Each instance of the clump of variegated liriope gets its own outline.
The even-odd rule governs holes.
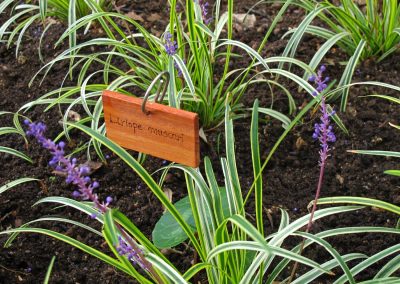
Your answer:
[[[105,0],[48,0],[32,1],[28,0],[20,1],[17,5],[15,0],[4,0],[0,5],[0,15],[8,9],[12,9],[11,17],[0,26],[0,42],[5,39],[8,47],[15,42],[16,46],[16,54],[17,54],[23,37],[28,28],[42,22],[43,26],[34,27],[37,29],[36,33],[40,38],[44,37],[46,32],[55,21],[50,18],[54,18],[66,23],[70,26],[74,25],[75,21],[80,18],[87,16],[92,12],[90,5],[98,5],[101,9],[108,10],[111,5],[111,1]],[[70,35],[70,44],[72,45],[76,44],[76,34],[74,33]]]
[[[331,99],[341,98],[341,102],[340,111],[346,111],[347,103],[349,97],[350,87],[356,85],[366,85],[379,86],[400,91],[399,87],[381,82],[371,81],[352,83],[353,75],[360,61],[372,57],[378,58],[379,61],[391,54],[398,49],[398,45],[400,41],[400,7],[397,3],[397,0],[377,1],[365,1],[366,5],[366,9],[360,8],[358,2],[345,0],[339,1],[341,5],[331,4],[332,1],[300,0],[293,0],[283,1],[277,0],[276,2],[283,2],[297,5],[309,12],[299,25],[299,26],[288,31],[284,36],[290,36],[282,56],[288,56],[294,58],[301,41],[306,33],[319,36],[327,40],[326,42],[318,48],[309,64],[312,69],[315,70],[333,46],[338,45],[350,56],[336,89],[332,90],[326,95]],[[313,19],[318,18],[326,23],[329,28],[313,25]],[[311,73],[305,72],[303,78],[306,79]],[[266,2],[261,0],[259,3]]]
[[[199,114],[201,127],[208,130],[223,123],[225,106],[229,104],[235,117],[245,114],[240,100],[249,86],[256,84],[275,85],[275,90],[282,89],[282,93],[288,97],[290,113],[295,110],[294,101],[286,87],[273,81],[272,76],[279,74],[295,81],[303,88],[307,89],[307,82],[287,71],[269,68],[269,63],[286,62],[284,57],[264,58],[259,54],[278,20],[274,21],[257,51],[242,42],[233,39],[233,13],[234,5],[232,0],[226,1],[227,12],[222,12],[223,1],[216,1],[213,6],[205,1],[186,0],[183,12],[176,12],[177,0],[165,1],[165,8],[169,7],[170,11],[169,24],[161,35],[157,36],[149,32],[139,23],[126,15],[112,12],[103,12],[100,8],[96,7],[90,17],[80,19],[62,35],[57,44],[68,38],[70,34],[80,31],[90,22],[97,22],[105,32],[105,36],[87,41],[72,47],[62,53],[43,67],[42,71],[48,72],[57,61],[68,60],[71,64],[70,73],[77,72],[77,86],[61,88],[51,92],[23,107],[25,109],[37,104],[49,104],[49,108],[59,104],[68,104],[63,121],[67,123],[68,111],[78,105],[82,105],[85,112],[81,117],[92,121],[92,129],[105,132],[102,120],[101,92],[105,89],[115,90],[131,96],[143,96],[153,81],[161,72],[169,71],[170,79],[164,103],[176,108],[189,110]],[[288,117],[269,108],[259,110],[281,120],[286,124],[290,121]],[[232,59],[240,52],[248,62],[235,68],[231,67]],[[307,65],[297,60],[290,60],[308,73],[312,71]],[[91,79],[103,74],[103,83],[92,84]],[[94,47],[95,52],[88,54],[83,51],[90,47]],[[94,62],[99,63],[93,73],[89,72]],[[158,87],[156,83],[150,93],[155,94]],[[285,5],[280,12],[281,15],[288,5]],[[63,129],[68,136],[66,125]]]
[[[340,5],[335,4],[330,1],[301,0],[301,1],[296,0],[291,2],[301,7],[310,13],[308,17],[302,21],[305,25],[305,31],[331,41],[331,45],[337,44],[351,56],[358,51],[361,60],[373,57],[377,58],[381,60],[396,51],[400,42],[400,7],[397,0],[373,1],[365,1],[365,7],[362,9],[357,1],[340,0]],[[329,28],[311,26],[310,18],[317,17],[325,23]]]
[[[34,221],[54,221],[71,223],[104,237],[115,257],[112,257],[65,235],[44,229],[30,227],[29,223],[20,228],[0,232],[0,234],[14,234],[25,232],[45,234],[73,245],[77,248],[96,257],[120,270],[141,283],[149,283],[153,281],[165,283],[189,283],[194,275],[204,270],[208,283],[216,284],[225,283],[252,283],[259,282],[272,283],[285,277],[288,265],[293,261],[309,266],[311,270],[297,278],[293,283],[311,283],[320,276],[335,268],[341,268],[344,273],[336,272],[337,280],[355,283],[354,276],[368,268],[371,264],[400,250],[400,245],[396,245],[369,257],[359,253],[341,255],[324,239],[330,236],[337,236],[344,234],[374,232],[383,233],[399,233],[398,229],[370,227],[360,227],[338,228],[314,234],[300,230],[309,223],[311,213],[290,223],[288,213],[281,209],[281,223],[276,232],[268,231],[264,219],[263,191],[262,172],[285,137],[318,100],[317,96],[306,106],[300,112],[285,130],[274,146],[263,164],[261,165],[258,136],[258,100],[254,102],[251,129],[251,153],[253,162],[254,182],[246,196],[243,194],[235,156],[233,125],[229,107],[226,108],[225,119],[226,158],[221,159],[223,178],[223,184],[219,184],[210,160],[205,158],[205,174],[194,168],[173,164],[168,167],[184,171],[188,195],[184,202],[174,205],[165,194],[162,188],[144,168],[127,151],[94,130],[79,123],[69,125],[88,134],[99,143],[107,147],[133,169],[167,210],[169,215],[159,222],[168,221],[165,227],[156,226],[155,230],[160,236],[153,233],[153,242],[149,241],[133,223],[119,211],[106,208],[95,198],[91,204],[66,198],[56,197],[47,197],[36,203],[50,202],[70,206],[96,218],[103,226],[101,232],[75,221],[48,217]],[[186,271],[180,271],[161,253],[159,249],[174,246],[186,239],[190,240],[188,245],[194,250],[194,264]],[[316,242],[334,258],[320,264],[299,254],[301,244],[290,250],[281,247],[284,241],[292,236],[305,237],[304,248]],[[400,208],[380,201],[365,198],[341,197],[332,197],[328,200],[320,199],[318,203],[333,204],[337,202],[371,205],[400,214]],[[314,212],[313,221],[327,216],[361,209],[361,206],[339,206],[320,209]],[[387,279],[398,262],[398,257],[394,257],[389,263],[390,270],[386,264],[377,274],[375,278]],[[151,274],[146,267],[137,270],[128,259],[138,261],[138,252],[142,253],[139,259],[148,261],[152,270]],[[42,144],[53,152],[61,151],[63,144],[43,140]],[[93,194],[88,179],[83,188],[76,196],[86,197]],[[253,188],[255,193],[255,211],[251,212],[244,209],[252,196]],[[346,263],[351,260],[356,260],[359,264],[351,270]],[[51,162],[62,161],[63,154],[53,154],[56,158]],[[255,215],[256,227],[248,219],[248,215]],[[132,250],[130,240],[136,240],[137,248]],[[76,171],[74,175],[80,175],[79,167],[75,167]],[[278,257],[282,258],[276,266],[273,265]],[[70,163],[61,168],[74,168]],[[39,126],[39,134],[43,127]]]

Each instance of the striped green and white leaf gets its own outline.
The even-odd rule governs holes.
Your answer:
[[[8,147],[0,146],[0,153],[3,153],[12,155],[20,158],[29,162],[29,163],[33,163],[32,159],[30,157],[23,153],[19,151]]]
[[[26,177],[25,178],[21,178],[10,182],[0,187],[0,194],[12,188],[21,184],[23,184],[29,182],[35,181],[39,181],[38,179]]]

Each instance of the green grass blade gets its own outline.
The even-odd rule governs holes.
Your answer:
[[[392,212],[398,215],[400,215],[400,207],[390,203],[375,199],[360,197],[343,196],[339,196],[337,197],[332,197],[320,198],[317,203],[319,205],[330,204],[347,203],[380,208],[384,210]]]
[[[62,197],[54,196],[56,197],[48,197],[41,199],[35,203],[34,203],[33,207],[43,203],[57,203],[71,207],[76,209],[90,216],[92,216],[96,215],[96,219],[100,222],[102,223],[103,222],[101,213],[99,216],[99,212],[91,206],[87,204],[73,199]]]
[[[395,176],[400,176],[400,170],[387,170],[383,172],[386,174],[387,174]]]
[[[378,156],[393,157],[399,158],[400,156],[400,152],[389,151],[371,150],[348,150],[348,152],[357,154],[372,155]]]
[[[1,127],[0,130],[0,135],[13,134],[21,134],[21,132],[17,129],[13,127]]]
[[[192,266],[183,274],[183,278],[187,281],[189,281],[191,278],[204,269],[208,268],[212,265],[205,263],[198,263]]]
[[[290,283],[295,284],[310,283],[323,274],[319,270],[315,269],[312,270],[302,275],[296,279],[292,282]],[[352,261],[353,260],[357,260],[362,259],[367,257],[366,255],[358,253],[351,253],[353,254],[349,254],[342,256],[343,261],[348,262]],[[331,259],[333,260],[328,261],[323,264],[321,264],[321,267],[327,270],[331,270],[335,268],[339,265],[336,259]]]
[[[0,146],[0,152],[16,156],[29,162],[29,163],[33,163],[32,159],[30,157],[23,153],[19,151],[8,147]]]
[[[15,180],[8,183],[0,187],[0,194],[10,189],[23,183],[34,181],[39,181],[39,179],[31,178],[21,178],[16,180]]]
[[[399,254],[385,264],[379,271],[375,276],[374,279],[378,279],[376,280],[382,279],[382,278],[391,276],[394,273],[400,269],[400,254]]]
[[[249,46],[239,41],[233,40],[224,40],[215,48],[219,48],[223,46],[235,46],[245,51],[251,56],[256,59],[257,59],[258,63],[262,65],[266,70],[269,70],[269,68],[265,61],[259,53]]]
[[[400,283],[400,278],[398,277],[384,277],[384,278],[369,280],[361,282],[358,283],[360,284],[396,284]]]
[[[36,219],[26,223],[20,226],[22,227],[19,228],[24,228],[29,226],[32,224],[40,222],[49,222],[47,221],[56,222],[61,222],[71,224],[80,227],[93,233],[99,236],[103,236],[100,232],[96,230],[91,227],[84,224],[76,221],[63,218],[55,217],[45,217],[37,219]],[[19,233],[14,233],[10,235],[10,236],[7,240],[4,245],[4,247],[10,247],[12,243]]]
[[[233,241],[225,243],[219,245],[214,249],[209,254],[208,258],[211,259],[222,253],[234,250],[242,250],[262,252],[267,254],[271,254],[283,257],[291,260],[296,261],[316,269],[321,269],[319,270],[325,273],[330,272],[324,269],[317,263],[303,256],[296,254],[284,249],[267,245],[267,244],[263,245],[258,242],[254,241]]]
[[[228,175],[226,176],[231,182],[236,205],[238,206],[236,213],[243,208],[243,201],[241,189],[239,176],[238,176],[236,159],[235,150],[235,140],[233,128],[233,122],[230,116],[231,115],[229,106],[227,106],[225,112],[225,136],[226,142],[225,140],[226,148],[225,146],[226,152],[226,159],[228,167]]]
[[[47,14],[48,0],[39,0],[40,17],[41,17],[42,22],[44,22],[46,18]]]
[[[63,234],[49,230],[40,228],[15,228],[17,229],[12,229],[0,232],[0,235],[4,235],[14,233],[37,233],[49,236],[62,241],[75,247],[103,261],[108,264],[113,266],[129,274],[124,266],[121,265],[118,261],[111,257],[85,244]]]
[[[326,9],[325,7],[321,6],[318,7],[306,16],[296,29],[295,31],[288,42],[284,51],[281,56],[290,57],[294,57],[295,53],[300,42],[303,36],[307,29],[307,28],[316,16]],[[278,69],[282,69],[283,67],[283,63],[279,63]]]
[[[338,85],[338,87],[339,87],[350,84],[356,67],[366,44],[366,41],[362,40],[361,40],[358,45],[353,55],[346,66],[345,70]],[[341,111],[345,112],[347,105],[349,93],[349,88],[345,88],[343,92],[342,93],[341,104],[341,108],[340,106]]]
[[[52,270],[56,257],[57,256],[53,256],[47,270],[43,284],[47,284],[49,283]]]
[[[366,97],[376,97],[386,99],[395,103],[400,104],[400,99],[398,98],[393,97],[385,95],[370,95]]]
[[[393,254],[399,253],[400,249],[400,244],[398,244],[393,246],[379,252],[371,256],[365,260],[353,267],[351,270],[352,275],[355,276],[369,267],[382,259],[387,257]],[[344,276],[342,276],[333,283],[336,284],[342,284],[346,283],[346,280]]]
[[[296,235],[309,239],[323,247],[326,250],[332,255],[339,265],[344,272],[346,277],[346,281],[347,281],[352,284],[355,284],[356,282],[346,263],[342,257],[337,251],[337,250],[332,247],[329,243],[321,238],[318,237],[308,233],[302,232],[297,232],[292,235]]]
[[[70,27],[75,25],[76,19],[76,1],[78,0],[71,0],[69,1],[68,18],[68,26]],[[72,30],[69,34],[69,46],[70,48],[74,48],[76,45],[76,32]]]
[[[148,261],[154,265],[162,274],[170,279],[171,279],[172,283],[181,284],[187,284],[187,282],[178,271],[171,266],[166,263],[159,257],[153,254],[148,254],[147,257]]]
[[[256,179],[255,190],[255,208],[257,228],[263,236],[263,207],[262,198],[263,194],[262,181],[262,176],[257,179],[257,177],[260,172],[261,167],[259,146],[258,119],[258,108],[259,104],[257,98],[254,102],[252,115],[250,135],[251,148],[254,179]]]
[[[309,64],[309,66],[312,70],[316,70],[316,69],[329,50],[338,42],[345,37],[349,36],[349,32],[343,32],[337,34],[330,38],[320,47],[311,60]],[[309,79],[307,78],[312,75],[310,72],[305,72],[303,76],[304,81]]]

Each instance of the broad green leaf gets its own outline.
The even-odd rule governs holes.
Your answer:
[[[156,224],[152,233],[152,239],[155,245],[159,248],[170,248],[180,244],[188,238],[188,237],[181,227],[170,213],[166,212],[160,219]],[[193,216],[189,198],[185,197],[174,204],[174,206],[181,215],[188,225],[189,223],[194,233],[196,228]]]

